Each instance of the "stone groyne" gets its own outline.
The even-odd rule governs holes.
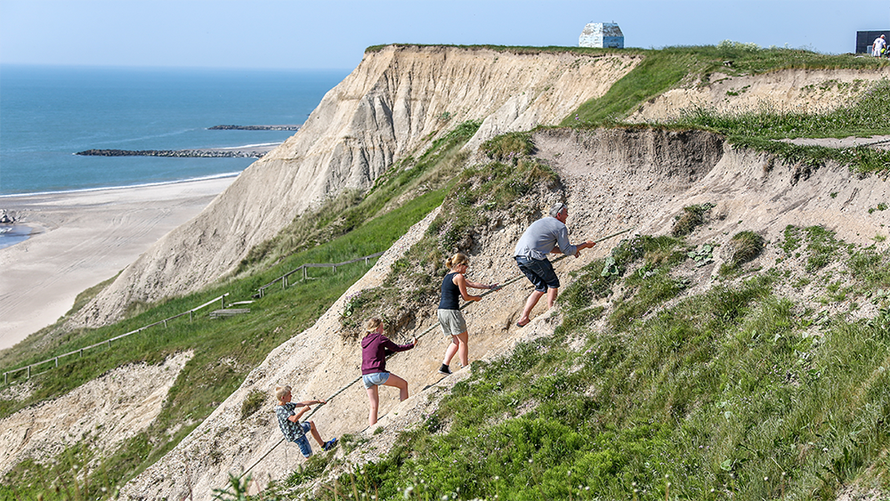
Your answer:
[[[298,131],[301,125],[217,125],[212,127],[207,128],[207,130],[237,130],[258,131],[262,130],[281,131]]]
[[[75,153],[76,155],[87,156],[103,156],[107,157],[134,156],[172,157],[193,158],[260,158],[266,154],[271,148],[241,148],[207,149],[163,150],[132,150],[110,149],[91,149]]]

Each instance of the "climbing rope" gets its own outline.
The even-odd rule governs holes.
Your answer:
[[[238,476],[239,480],[249,472],[266,457],[286,440],[282,437],[277,443],[247,469]],[[523,275],[519,275],[507,280],[496,289],[489,290],[480,294],[481,298],[526,277]],[[362,376],[359,376],[343,387],[339,389],[325,400],[326,404],[350,387],[362,380]],[[593,241],[598,243],[628,232],[635,228],[631,227],[617,232]],[[414,337],[418,339],[435,329],[439,324],[435,323]],[[321,404],[311,409],[304,419],[304,421],[308,419],[325,404]],[[569,256],[568,255],[563,255],[551,260],[555,263]],[[473,302],[469,301],[463,304],[458,308],[462,310]],[[397,353],[392,353],[387,359],[395,355]]]

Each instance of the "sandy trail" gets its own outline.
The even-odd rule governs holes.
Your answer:
[[[160,185],[47,194],[0,197],[0,208],[15,213],[18,222],[30,226],[34,232],[28,240],[0,250],[0,349],[11,347],[32,333],[54,322],[71,308],[78,293],[111,277],[133,261],[152,244],[169,231],[197,215],[214,198],[233,182],[235,177],[222,178]]]

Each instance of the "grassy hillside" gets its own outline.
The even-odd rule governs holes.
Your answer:
[[[890,286],[890,256],[868,248],[846,245],[821,227],[788,228],[781,246],[787,258],[770,270],[740,268],[727,272],[726,283],[699,295],[683,295],[693,285],[687,278],[692,250],[681,238],[644,236],[622,242],[609,257],[592,263],[579,272],[560,300],[563,322],[554,335],[518,346],[513,353],[491,363],[473,362],[472,376],[444,398],[437,412],[403,435],[398,447],[382,461],[353,469],[319,492],[320,499],[353,499],[353,488],[381,499],[437,499],[441,497],[468,499],[835,499],[842,490],[855,485],[862,491],[890,486],[890,391],[890,310],[886,294],[873,294]],[[823,308],[814,309],[779,293],[786,286],[799,286],[804,281],[818,282]],[[879,307],[874,317],[851,322],[845,312],[827,313],[845,299],[858,308],[868,303]],[[279,488],[282,493],[308,479],[300,471]],[[320,470],[329,455],[311,460],[308,470]]]
[[[724,271],[725,284],[702,295],[688,295],[691,282],[676,278],[697,252],[682,237],[646,236],[621,244],[613,255],[582,270],[561,297],[563,323],[554,336],[518,347],[513,353],[491,364],[474,363],[473,376],[443,400],[440,411],[406,434],[386,460],[349,471],[320,491],[321,498],[342,499],[359,492],[384,498],[539,499],[833,499],[848,485],[890,487],[887,453],[890,428],[888,297],[890,255],[839,243],[827,229],[791,227],[781,245],[787,259],[771,270],[748,269],[744,259]],[[135,304],[128,320],[100,329],[57,334],[40,350],[6,352],[0,360],[7,369],[77,349],[178,313],[228,291],[232,301],[250,299],[258,287],[306,262],[338,262],[383,250],[444,199],[450,200],[429,236],[396,269],[392,283],[411,282],[411,270],[441,266],[438,257],[459,248],[466,234],[486,230],[486,214],[504,210],[538,184],[560,182],[553,172],[530,160],[527,134],[506,135],[483,146],[492,161],[454,177],[467,158],[457,151],[480,125],[469,121],[416,157],[401,160],[367,193],[350,193],[299,219],[273,239],[252,250],[235,274],[203,292],[154,304]],[[0,499],[102,499],[171,449],[236,388],[269,351],[310,325],[367,269],[359,264],[329,272],[312,272],[317,279],[273,292],[250,306],[251,314],[224,320],[185,320],[127,338],[110,350],[92,354],[35,378],[29,398],[0,400],[0,416],[66,392],[118,366],[139,361],[158,362],[171,353],[191,349],[196,353],[176,382],[157,422],[82,476],[81,466],[95,457],[86,440],[68,449],[54,465],[20,464],[2,480]],[[603,97],[584,105],[564,122],[570,127],[610,127],[643,102],[692,77],[707,76],[731,57],[733,71],[758,73],[781,68],[876,68],[887,63],[861,58],[727,44],[720,47],[671,48],[660,51],[633,51],[646,59]],[[667,127],[701,128],[726,134],[732,142],[805,163],[836,159],[864,172],[885,171],[890,164],[886,153],[801,147],[771,141],[786,137],[890,133],[886,83],[862,101],[828,116],[761,114],[723,117],[702,109]],[[323,476],[331,456],[319,456],[266,496],[273,499]],[[805,282],[819,284],[823,308],[815,309],[778,292]],[[879,313],[854,322],[828,308],[852,297],[856,305],[871,305]],[[597,53],[597,49],[488,47],[529,53],[560,50]]]
[[[0,400],[0,416],[6,416],[33,403],[59,396],[116,367],[137,362],[157,363],[175,352],[191,350],[195,353],[170,391],[161,414],[146,431],[127,441],[117,452],[98,459],[87,437],[61,454],[56,463],[46,466],[29,460],[18,465],[5,476],[0,487],[0,499],[96,499],[142,471],[178,443],[239,386],[247,374],[276,347],[313,324],[368,268],[362,262],[341,267],[334,272],[324,267],[310,270],[312,280],[293,283],[283,292],[280,285],[271,287],[261,300],[253,298],[258,288],[305,263],[336,263],[386,250],[415,223],[443,202],[454,163],[465,157],[457,151],[478,130],[479,123],[469,122],[458,126],[416,159],[408,158],[394,165],[369,193],[359,196],[349,194],[297,219],[275,239],[257,249],[243,262],[238,273],[201,292],[152,304],[131,305],[132,317],[104,328],[56,334],[52,347],[38,351],[10,352],[6,359],[24,365],[76,350],[183,312],[227,292],[227,302],[251,300],[250,313],[222,320],[209,318],[205,311],[192,321],[185,317],[114,342],[113,348],[95,350],[32,379],[32,389],[26,398]],[[95,460],[99,464],[83,478],[80,466]],[[353,201],[340,211],[331,210],[345,200]]]

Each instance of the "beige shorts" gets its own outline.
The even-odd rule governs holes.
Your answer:
[[[467,325],[460,311],[461,310],[452,310],[438,309],[438,318],[443,332],[445,336],[456,336],[467,331]]]

